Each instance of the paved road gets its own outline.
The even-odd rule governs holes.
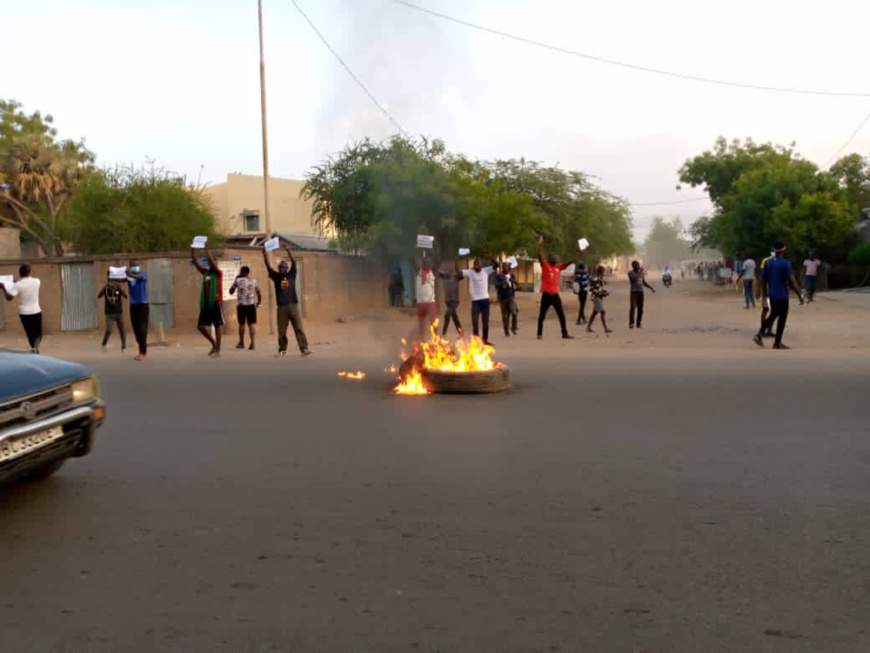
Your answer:
[[[704,651],[869,651],[868,610],[870,603],[870,459],[867,358],[829,360],[758,356],[749,347],[742,357],[599,357],[586,361],[517,359],[515,392],[499,397],[394,398],[378,375],[358,384],[335,378],[335,362],[321,358],[250,364],[239,357],[97,364],[111,412],[96,451],[41,485],[13,489],[0,496],[0,645],[1,651],[562,651],[627,652]]]

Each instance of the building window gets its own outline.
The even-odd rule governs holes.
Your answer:
[[[260,232],[260,226],[259,213],[256,211],[248,211],[243,213],[244,229],[247,232]]]

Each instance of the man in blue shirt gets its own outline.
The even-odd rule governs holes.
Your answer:
[[[770,302],[770,313],[753,339],[758,346],[764,347],[762,338],[764,331],[772,328],[774,321],[778,321],[773,349],[790,349],[782,343],[782,339],[789,310],[789,288],[794,291],[803,305],[804,301],[799,287],[795,279],[790,262],[783,257],[787,247],[781,242],[776,242],[773,247],[775,258],[766,261],[763,270],[760,283],[766,291],[766,295]]]
[[[147,342],[150,314],[147,289],[147,273],[141,269],[137,260],[130,260],[127,277],[129,297],[131,325],[139,348],[139,354],[134,358],[138,361],[146,360],[147,352]]]

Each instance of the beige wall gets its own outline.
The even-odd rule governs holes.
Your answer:
[[[244,234],[244,222],[241,217],[242,211],[258,211],[260,215],[260,231],[265,233],[265,209],[263,199],[263,180],[261,176],[229,174],[226,182],[206,187],[205,191],[211,202],[216,218],[216,228],[218,232],[227,235]],[[299,195],[304,183],[303,181],[270,177],[270,204],[271,228],[272,232],[288,232],[304,234],[317,234],[311,223],[311,202],[300,200]]]
[[[16,259],[21,257],[20,230],[13,228],[0,228],[0,259],[5,258]]]

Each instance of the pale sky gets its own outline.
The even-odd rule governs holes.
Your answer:
[[[849,98],[762,92],[673,79],[584,60],[512,41],[414,11],[388,0],[298,0],[311,19],[371,91],[410,135],[445,139],[448,149],[482,159],[522,157],[598,175],[601,186],[637,204],[688,200],[702,196],[700,189],[675,190],[679,165],[712,145],[717,135],[796,144],[801,154],[823,166],[870,111],[870,97]],[[262,175],[256,0],[43,0],[8,4],[3,8],[5,65],[0,71],[0,97],[22,101],[27,109],[53,114],[62,137],[84,138],[102,165],[151,159],[194,180],[218,183],[231,171]],[[696,0],[595,0],[415,0],[421,6],[488,27],[605,58],[692,75],[769,86],[868,93],[866,25],[870,24],[870,2],[828,0],[825,4],[779,0],[733,0],[728,3],[700,3]],[[271,175],[300,179],[309,168],[355,139],[383,139],[396,131],[319,40],[288,0],[264,0]],[[635,234],[641,240],[653,215],[680,217],[687,224],[710,208],[705,201],[634,208]],[[870,123],[842,153],[870,154]]]

